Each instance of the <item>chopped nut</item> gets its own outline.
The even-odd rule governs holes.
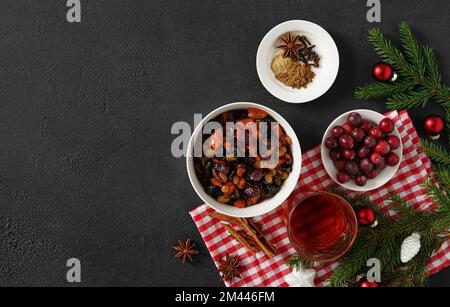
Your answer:
[[[224,195],[223,196],[219,196],[217,200],[218,200],[218,202],[225,204],[229,202],[230,200],[229,198]]]

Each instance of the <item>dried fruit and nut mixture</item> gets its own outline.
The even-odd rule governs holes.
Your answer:
[[[257,204],[277,194],[283,183],[289,176],[292,170],[292,165],[293,161],[290,148],[292,140],[285,132],[281,126],[279,130],[279,159],[277,165],[270,168],[263,168],[264,164],[257,145],[256,148],[249,148],[249,142],[245,143],[246,153],[245,157],[228,156],[226,157],[215,157],[209,158],[205,156],[194,159],[196,173],[206,192],[212,197],[221,203],[236,206],[234,207],[243,208]],[[224,113],[212,120],[221,123],[224,132],[228,121],[235,123],[241,122],[246,124],[250,122],[256,123],[256,128],[260,122],[265,122],[269,124],[276,121],[265,112],[261,110],[253,108],[246,110],[236,110]],[[215,140],[214,144],[222,144],[226,147],[225,133],[223,140]],[[270,133],[268,133],[266,144],[267,148],[270,148]],[[237,152],[236,146],[237,142],[236,138],[237,128],[235,132],[235,152]],[[212,134],[204,137],[204,139],[214,136],[214,131]],[[249,155],[250,152],[258,154]]]

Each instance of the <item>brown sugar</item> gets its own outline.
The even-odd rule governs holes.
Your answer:
[[[273,59],[271,67],[275,75],[276,79],[286,85],[296,89],[306,88],[313,80],[315,78],[315,74],[312,70],[310,65],[306,65],[299,61],[295,61],[288,57],[283,57],[283,54],[279,54]]]

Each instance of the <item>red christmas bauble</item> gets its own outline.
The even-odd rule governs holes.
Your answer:
[[[361,225],[368,226],[372,225],[376,222],[376,218],[375,214],[374,209],[368,206],[362,206],[357,208],[357,212],[356,213],[358,221]]]
[[[378,81],[383,82],[387,82],[392,80],[395,79],[395,74],[391,66],[385,63],[378,63],[373,67],[372,72],[372,74],[374,78]]]
[[[424,129],[434,140],[439,139],[440,134],[443,130],[444,126],[444,122],[443,118],[438,115],[430,115],[425,119],[424,124]]]
[[[374,288],[378,287],[378,283],[374,282],[370,282],[366,280],[363,280],[358,283],[358,287],[362,287],[362,288],[366,287],[370,288]]]

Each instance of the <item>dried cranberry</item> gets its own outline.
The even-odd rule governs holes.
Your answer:
[[[261,169],[254,169],[250,171],[248,175],[248,180],[258,182],[256,181],[260,181],[264,175],[264,171]]]
[[[247,185],[245,189],[243,191],[244,194],[249,197],[259,197],[261,194],[261,189],[259,185],[247,183]]]
[[[225,161],[221,161],[220,163],[215,163],[213,167],[214,169],[215,170],[226,175],[229,173],[230,169],[228,165]]]

